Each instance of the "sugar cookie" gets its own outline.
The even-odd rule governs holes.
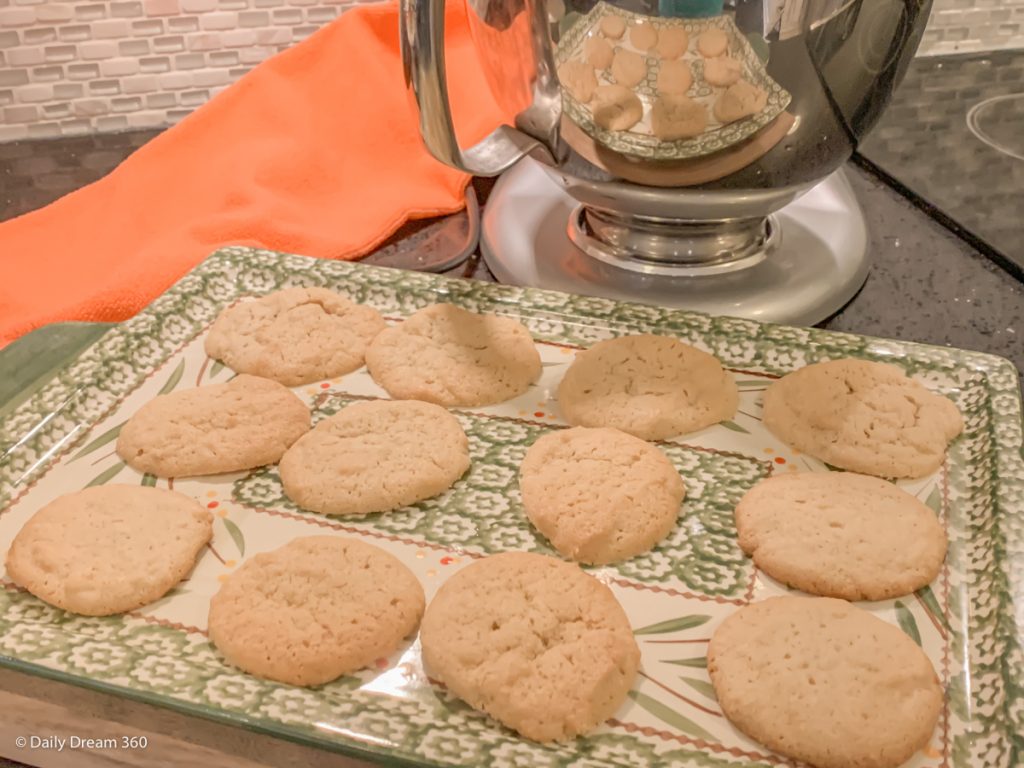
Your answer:
[[[629,39],[631,44],[637,49],[641,51],[647,51],[653,48],[657,45],[659,37],[659,33],[652,24],[644,22],[635,22],[629,26]]]
[[[589,63],[595,68],[601,70],[606,70],[610,67],[614,56],[614,51],[611,45],[603,37],[593,36],[588,38],[584,44],[584,56]]]
[[[414,633],[424,610],[424,592],[418,581],[405,565],[383,549],[354,538],[335,536],[313,536],[294,539],[280,548],[248,559],[228,577],[209,603],[209,638],[231,664],[259,677],[299,686],[320,685],[362,668],[397,651],[403,639]]]
[[[780,597],[753,603],[730,615],[714,633],[708,648],[708,671],[723,713],[737,728],[774,751],[819,768],[897,768],[928,743],[942,710],[944,694],[932,664],[921,648],[900,629],[844,601],[827,598]]]
[[[418,399],[446,406],[478,406],[502,402],[522,394],[539,378],[542,368],[539,355],[528,330],[515,319],[488,314],[477,314],[450,304],[437,304],[418,311],[401,323],[380,333],[371,344],[366,355],[368,369],[374,380],[396,399]]]
[[[180,477],[215,474],[252,468],[275,463],[289,446],[310,428],[310,412],[304,403],[286,387],[271,380],[241,373],[229,382],[182,390],[159,396],[147,403],[126,422],[119,434],[116,449],[119,456],[133,468],[163,477]]]
[[[662,451],[645,441],[615,429],[577,427],[550,432],[539,439],[528,449],[521,467],[520,484],[524,509],[530,520],[561,554],[585,564],[605,564],[620,561],[648,551],[675,528],[684,494],[683,483],[678,472]]]
[[[716,119],[723,123],[729,123],[758,114],[767,106],[767,93],[744,80],[739,80],[732,85],[718,97],[713,106],[713,112]]]
[[[813,594],[852,600],[879,600],[906,595],[931,583],[938,576],[947,550],[947,537],[934,512],[919,500],[886,480],[845,472],[801,472],[770,477],[747,492],[734,511],[740,546],[764,572],[788,585]]]
[[[660,95],[685,95],[692,85],[693,79],[691,68],[687,62],[681,61],[666,61],[661,63],[657,80],[657,90]]]
[[[621,39],[626,29],[626,23],[623,17],[613,14],[609,14],[602,17],[600,24],[600,28],[601,32],[605,37],[616,40]]]
[[[632,51],[620,48],[616,50],[611,65],[611,74],[617,84],[629,88],[633,88],[647,78],[647,65],[643,56]]]
[[[212,537],[212,516],[198,501],[177,492],[138,485],[99,485],[61,496],[38,510],[17,534],[6,556],[6,569],[10,579],[47,603],[81,615],[104,616],[134,610],[161,598],[191,571],[200,552]]]
[[[715,357],[671,337],[648,335],[634,335],[603,341],[576,355],[558,388],[558,403],[564,418],[573,425],[613,427],[648,440],[663,439],[699,430],[734,416],[738,403],[738,391],[734,380]]]
[[[699,53],[706,58],[712,58],[721,56],[727,52],[729,42],[727,33],[722,29],[715,27],[711,27],[698,35],[697,42],[697,48]]]
[[[893,478],[914,478],[933,473],[942,464],[948,444],[963,430],[963,420],[957,407],[948,399],[931,392],[921,384],[909,378],[897,366],[855,359],[841,359],[807,366],[784,377],[771,385],[764,394],[764,425],[778,437],[790,445],[834,466],[860,473]]]
[[[461,699],[528,738],[542,742],[572,738],[595,728],[616,712],[626,698],[637,672],[641,656],[624,612],[609,589],[573,564],[536,554],[513,552],[486,557],[463,568],[442,585],[424,615],[420,636],[425,671]]]
[[[269,378],[291,387],[342,375],[363,366],[366,346],[386,325],[382,316],[373,308],[357,304],[325,288],[294,287],[278,291],[253,301],[245,301],[225,309],[218,316],[204,342],[206,354],[222,361],[234,371]]]
[[[581,60],[571,60],[562,65],[558,71],[560,82],[576,100],[582,103],[586,103],[590,101],[598,84],[593,67],[588,63]]]
[[[598,125],[609,130],[626,131],[633,127],[642,118],[643,108],[640,100],[632,90],[620,85],[601,85],[595,91],[591,106],[593,117]]]
[[[704,105],[691,99],[684,95],[663,95],[654,101],[651,111],[651,125],[653,134],[660,139],[667,141],[696,137],[705,131],[708,121],[707,111]]]
[[[362,515],[390,510],[438,495],[460,478],[469,467],[468,440],[457,419],[442,407],[421,401],[382,401],[357,402],[322,421],[288,450],[280,461],[281,482],[288,497],[303,508],[329,515]]]
[[[742,62],[727,56],[722,56],[705,60],[703,64],[703,75],[706,82],[710,85],[718,87],[724,87],[731,86],[739,80],[743,72]]]
[[[682,27],[664,27],[658,34],[658,41],[654,48],[656,54],[663,60],[675,60],[682,56],[687,50],[689,43],[689,37],[687,31]]]

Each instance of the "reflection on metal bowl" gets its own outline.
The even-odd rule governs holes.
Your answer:
[[[763,221],[822,180],[846,161],[885,107],[921,37],[931,5],[930,0],[723,0],[469,0],[468,12],[481,63],[496,98],[503,103],[516,96],[515,118],[475,147],[463,151],[456,144],[449,120],[421,120],[425,144],[442,160],[477,175],[496,175],[527,154],[542,163],[551,177],[585,208],[577,222],[577,241],[593,254],[595,241],[617,259],[635,257],[639,265],[680,263],[674,237],[650,237],[653,228],[663,235],[673,228],[692,234],[686,268],[703,261],[719,270],[731,257],[739,267],[751,262],[751,252],[771,247]],[[594,82],[569,92],[558,81],[559,66],[573,60],[578,69],[592,66],[597,87],[616,85],[616,65],[606,68],[607,55],[590,61],[588,39],[637,54],[645,66],[632,90],[644,106],[639,119],[616,131],[596,117],[587,99]],[[404,0],[403,37],[408,78],[422,110],[445,110],[442,25],[436,23],[445,0]],[[692,80],[683,95],[706,110],[706,127],[699,133],[658,134],[650,118],[653,105],[664,96],[657,76],[666,61],[680,61]],[[727,86],[705,69],[709,58],[725,55],[736,62],[712,67],[718,73],[739,69],[741,85]],[[673,45],[657,46],[661,35],[674,36]],[[633,36],[636,24],[645,27],[643,35]],[[684,136],[664,142],[658,135]]]

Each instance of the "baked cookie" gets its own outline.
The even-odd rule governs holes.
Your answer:
[[[739,80],[743,72],[743,67],[741,62],[729,56],[722,56],[705,60],[703,64],[703,75],[706,82],[710,85],[718,87],[729,87]]]
[[[600,31],[605,37],[616,40],[621,39],[626,29],[626,23],[624,18],[613,14],[609,14],[602,17],[600,24]]]
[[[687,50],[689,43],[689,37],[687,31],[682,27],[664,27],[658,34],[658,39],[654,49],[655,53],[663,60],[675,60],[682,56]]]
[[[620,48],[615,51],[611,66],[611,74],[617,84],[629,88],[633,88],[647,78],[647,65],[644,57],[635,52]]]
[[[888,481],[863,475],[841,472],[803,472],[769,477],[747,492],[736,508],[735,519],[741,548],[754,559],[755,564],[775,579],[809,593],[852,600],[880,600],[909,594],[931,583],[938,576],[948,547],[945,533],[932,509]]]
[[[161,598],[191,571],[200,552],[212,537],[212,516],[198,501],[173,491],[134,485],[106,485],[87,488],[59,497],[36,512],[17,534],[6,556],[6,570],[11,580],[45,602],[70,612],[92,616],[105,616],[134,610]]]
[[[380,401],[356,402],[323,421],[299,440],[281,457],[279,468],[283,488],[290,499],[303,508],[329,515],[363,515],[402,507],[440,494],[462,476],[469,467],[468,440],[457,419],[442,407],[421,401]]]
[[[427,674],[445,684],[452,693],[525,737],[543,742],[573,738],[596,727],[617,711],[632,686],[641,658],[627,618],[609,588],[571,563],[536,554],[513,552],[489,556],[464,567],[442,585],[425,613],[420,634],[424,667]]]
[[[591,36],[584,42],[584,58],[595,68],[601,70],[606,70],[611,66],[614,54],[613,48],[604,38],[597,36]]]
[[[716,119],[723,123],[729,123],[758,114],[765,109],[767,102],[767,93],[744,80],[738,80],[718,97],[713,106],[713,113]]]
[[[116,448],[118,455],[134,469],[164,477],[181,477],[213,474],[248,469],[275,463],[289,446],[310,429],[310,412],[304,403],[286,387],[268,379],[242,374],[226,383],[205,386],[158,396],[147,403],[126,422],[119,435]]]
[[[228,577],[210,603],[208,627],[210,640],[232,665],[259,677],[293,685],[306,686],[320,685],[362,668],[397,651],[403,639],[414,633],[422,616],[425,602],[422,586],[404,564],[384,550],[354,538],[334,536],[313,536],[294,539],[283,547],[248,559]]]
[[[698,35],[697,42],[697,48],[699,53],[705,58],[713,58],[721,56],[727,53],[729,40],[726,31],[716,27],[711,27]]]
[[[278,291],[253,301],[246,301],[227,308],[220,313],[205,340],[205,352],[211,357],[222,361],[232,370],[272,379],[290,387],[342,375],[363,366],[365,349],[374,336],[386,327],[383,317],[373,308],[357,304],[325,288],[294,287]]]
[[[520,486],[524,510],[533,524],[563,556],[588,564],[605,564],[620,561],[648,551],[675,528],[685,488],[678,472],[662,451],[643,440],[615,429],[575,427],[551,432],[538,439],[528,450],[520,469]]]
[[[401,323],[380,333],[371,344],[366,355],[368,369],[374,380],[395,399],[418,399],[446,406],[479,406],[503,402],[524,393],[539,377],[542,369],[540,358],[529,332],[520,322],[510,318],[470,312],[450,304],[437,304],[418,311]]]
[[[657,45],[659,37],[659,33],[652,24],[643,22],[635,22],[629,25],[629,36],[630,42],[638,51],[647,51],[653,48]]]
[[[653,135],[664,141],[669,141],[690,138],[700,135],[705,131],[708,121],[707,111],[704,105],[684,95],[662,95],[655,100],[651,110],[651,124]]]
[[[650,335],[633,335],[599,342],[589,349],[578,353],[558,387],[558,402],[563,416],[571,424],[592,427],[613,427],[647,440],[659,440],[699,430],[733,417],[738,405],[738,392],[734,379],[713,356],[670,337]]]
[[[727,618],[714,633],[708,648],[708,671],[724,715],[740,730],[772,750],[820,768],[896,768],[928,743],[943,708],[943,691],[931,662],[919,646],[898,628],[844,601],[827,598],[777,597],[748,605]]]
[[[580,60],[571,60],[559,67],[558,73],[561,84],[565,87],[576,100],[582,103],[586,103],[590,101],[598,84],[593,67],[587,62]]]
[[[626,131],[633,127],[642,118],[643,112],[642,102],[632,90],[622,85],[602,85],[595,89],[593,100],[590,104],[594,120],[599,126],[609,130]]]
[[[921,384],[909,378],[897,366],[855,359],[842,359],[806,366],[773,383],[764,394],[764,424],[771,432],[791,446],[834,466],[860,473],[892,478],[917,478],[934,472],[942,464],[947,446],[963,430],[963,420],[957,407],[948,399],[931,392]]]
[[[657,92],[662,95],[685,95],[691,86],[693,81],[691,67],[686,61],[666,61],[661,64],[657,79]]]

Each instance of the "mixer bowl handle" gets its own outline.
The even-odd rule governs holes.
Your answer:
[[[497,176],[524,156],[533,155],[551,162],[550,153],[542,142],[510,126],[501,125],[478,143],[466,149],[460,147],[454,130],[447,86],[444,43],[445,0],[400,0],[400,31],[401,51],[406,82],[419,115],[419,128],[426,147],[435,158],[449,166],[476,176]]]

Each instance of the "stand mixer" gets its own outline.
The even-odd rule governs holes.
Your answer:
[[[486,206],[480,238],[485,261],[500,281],[780,322],[812,324],[835,312],[857,292],[868,272],[866,224],[840,168],[877,120],[916,49],[930,11],[930,0],[619,0],[467,0],[467,14],[475,45],[494,98],[515,119],[467,149],[458,146],[444,76],[444,0],[402,0],[401,29],[403,59],[427,148],[440,161],[477,176],[502,175]],[[655,112],[680,106],[701,114],[704,125],[677,131],[657,130]],[[594,52],[597,48],[644,63],[634,82]],[[667,67],[685,68],[692,82],[682,95],[669,94],[660,75]],[[710,59],[730,59],[737,89],[710,74]],[[570,66],[595,73],[593,91],[565,78]],[[646,44],[672,35],[687,42],[682,54]],[[730,114],[721,101],[738,94],[748,97],[741,115]],[[602,98],[627,85],[632,92],[610,108]]]

